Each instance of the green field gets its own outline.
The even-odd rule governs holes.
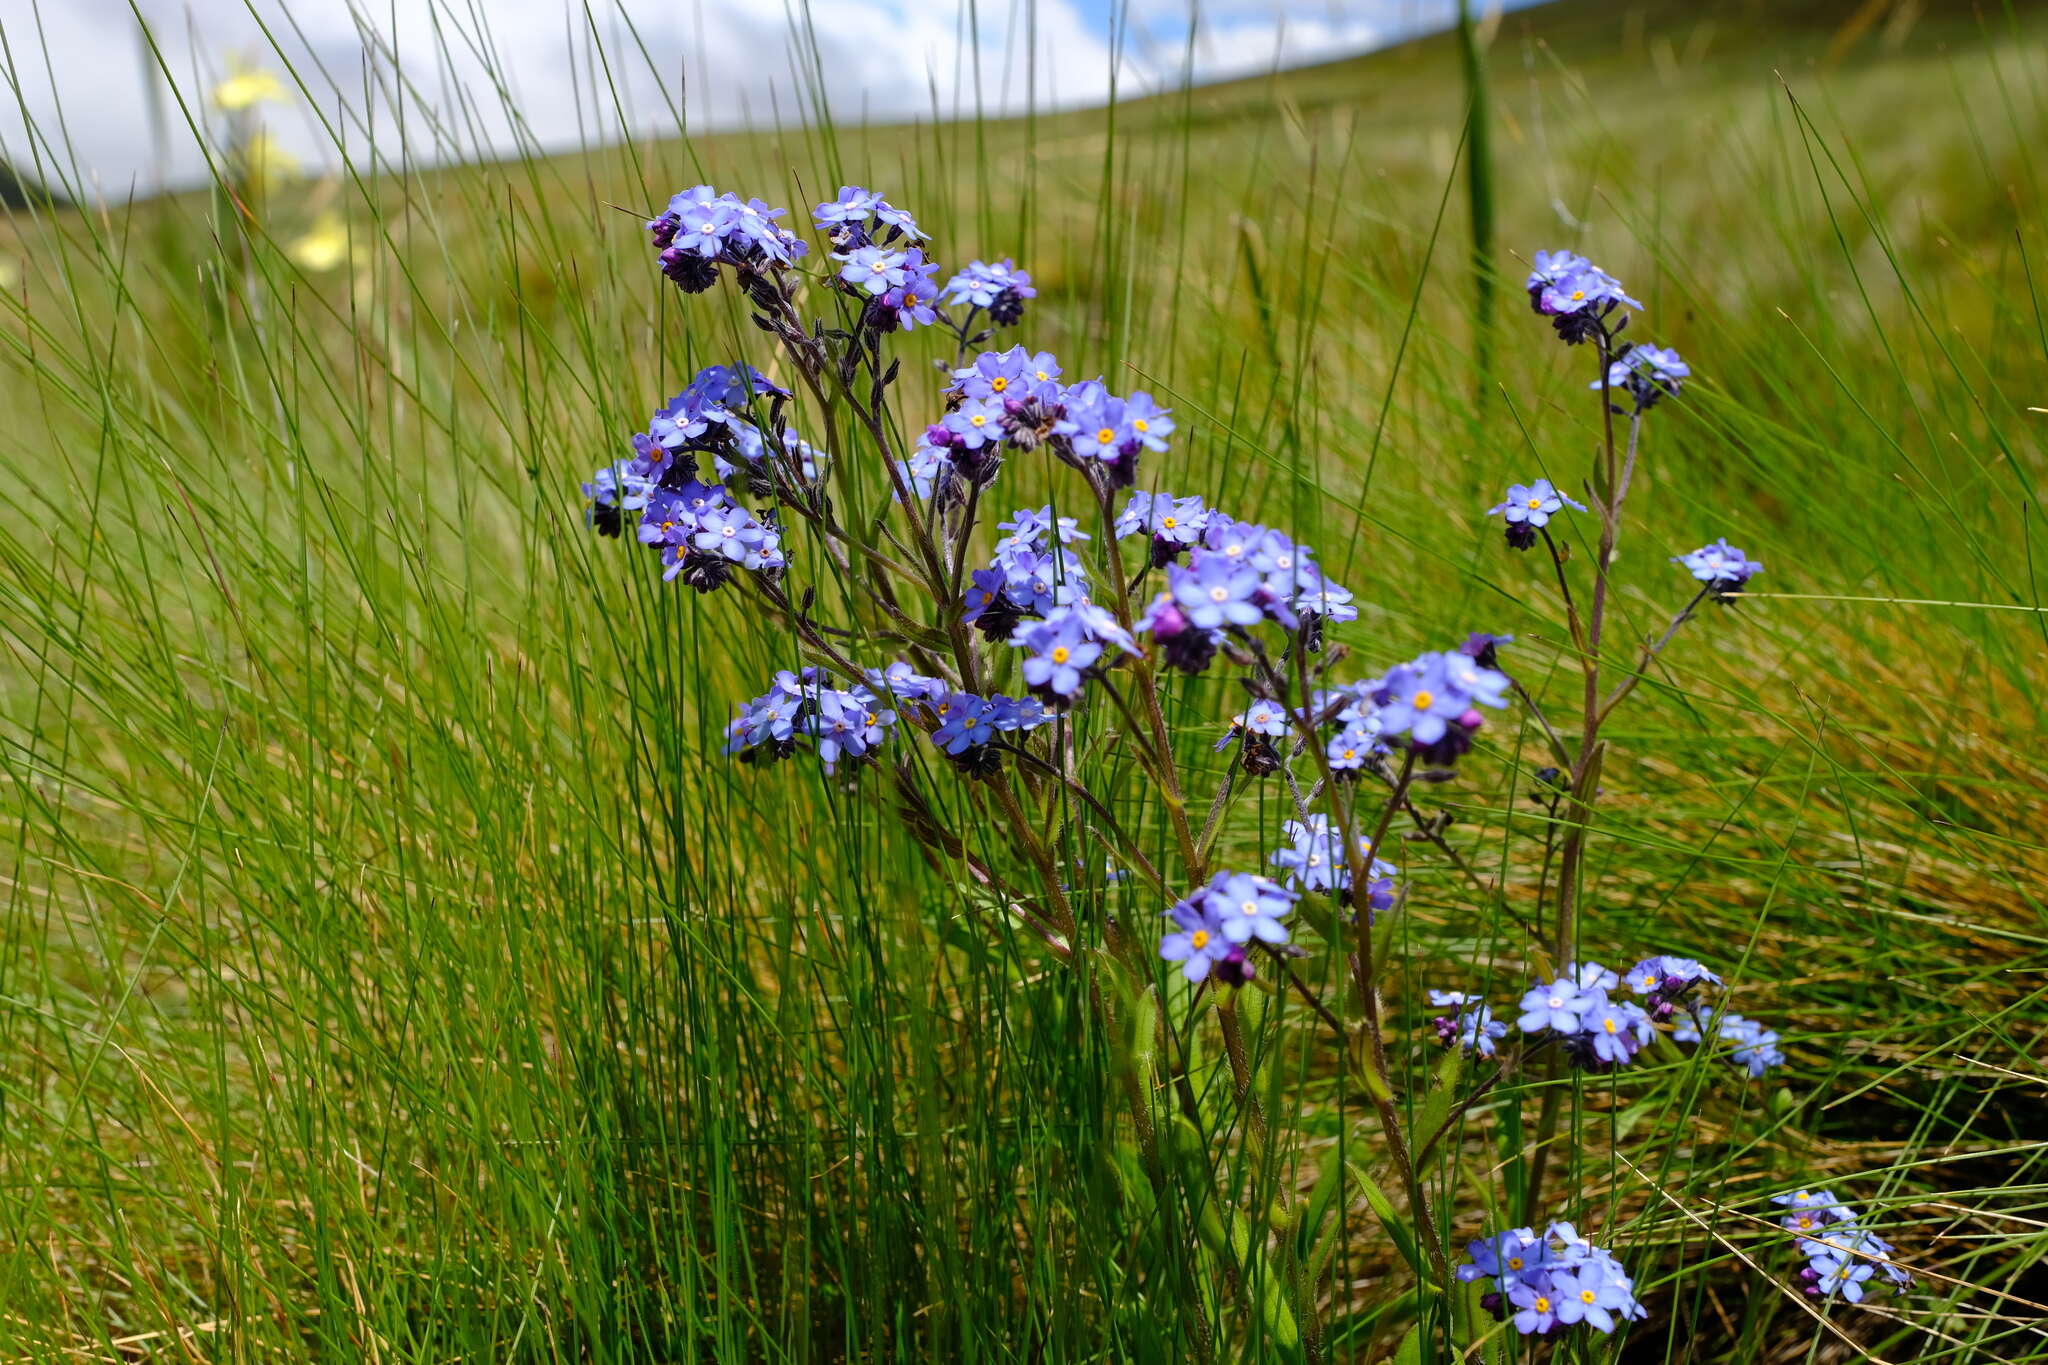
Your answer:
[[[1528,690],[1568,708],[1578,672],[1548,565],[1504,550],[1486,507],[1537,471],[1575,486],[1602,436],[1586,353],[1560,346],[1520,293],[1532,252],[1567,245],[1605,264],[1647,305],[1629,333],[1683,351],[1696,378],[1651,415],[1616,569],[1615,640],[1655,635],[1686,592],[1668,557],[1724,534],[1767,566],[1743,601],[1688,626],[1612,726],[1580,914],[1581,949],[1619,967],[1659,951],[1706,960],[1791,1058],[1761,1081],[1680,1061],[1575,1084],[1548,1183],[1554,1207],[1628,1261],[1649,1316],[1618,1337],[1578,1336],[1557,1360],[1765,1362],[2048,1360],[2048,615],[2047,8],[2013,4],[1559,2],[1485,29],[1498,285],[1490,321],[1477,312],[1458,45],[1451,34],[1347,62],[1080,111],[878,128],[828,122],[423,170],[357,165],[334,188],[354,262],[316,273],[285,251],[320,207],[304,186],[104,204],[56,160],[19,164],[83,206],[7,216],[0,422],[0,1360],[1449,1360],[1443,1300],[1411,1267],[1415,1213],[1388,1181],[1365,1094],[1313,1014],[1287,993],[1240,992],[1250,1056],[1230,1059],[1212,1005],[1160,970],[1183,1107],[1099,950],[1106,925],[1151,925],[1162,905],[1056,797],[1025,813],[1067,861],[1087,952],[1061,961],[896,819],[885,785],[723,758],[726,721],[798,652],[738,591],[690,594],[633,545],[590,535],[578,487],[701,365],[773,359],[731,288],[687,299],[660,279],[641,222],[698,180],[803,211],[849,182],[913,208],[945,264],[1014,254],[1041,290],[1012,340],[1173,406],[1180,430],[1147,477],[1296,534],[1360,601],[1345,678],[1490,630]],[[1429,802],[1491,894],[1411,842],[1383,978],[1395,1106],[1420,1122],[1439,1066],[1425,989],[1484,987],[1508,1016],[1531,968],[1516,909],[1536,896],[1554,829],[1528,793],[1542,735],[1510,710]],[[1911,1294],[1816,1307],[1767,1196],[1824,1184],[1865,1210],[1920,1279]],[[1421,1172],[1452,1244],[1482,1234],[1523,1134],[1516,1106],[1562,1084],[1531,1069],[1472,1102]],[[1168,689],[1180,765],[1204,805],[1230,763],[1209,749],[1244,696],[1215,671]],[[1089,783],[1162,865],[1174,840],[1159,792],[1102,728]],[[1274,781],[1239,789],[1216,848],[1253,867],[1292,809]],[[894,405],[910,431],[939,416],[938,340],[913,333]],[[1020,458],[1004,470],[1003,509],[1072,496],[1071,474]],[[940,764],[934,798],[998,862],[1010,854]],[[848,493],[885,504],[882,462],[847,436]],[[859,591],[825,574],[819,613],[845,619]],[[1466,1359],[1535,1358],[1497,1332]],[[1344,981],[1335,950],[1301,961],[1310,980]],[[1165,1125],[1163,1179],[1133,1105]]]

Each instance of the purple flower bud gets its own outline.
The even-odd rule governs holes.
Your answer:
[[[1191,624],[1178,605],[1169,599],[1159,604],[1153,612],[1150,632],[1161,641],[1173,639],[1191,628]]]
[[[1242,986],[1253,979],[1255,972],[1244,946],[1235,947],[1225,958],[1215,964],[1212,975],[1223,984]]]

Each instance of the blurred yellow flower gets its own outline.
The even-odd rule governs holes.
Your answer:
[[[256,193],[265,194],[296,177],[300,169],[299,162],[266,131],[258,129],[247,141],[242,151],[244,174],[249,184]]]
[[[327,271],[352,260],[356,253],[352,250],[346,224],[340,215],[331,213],[322,216],[308,232],[293,240],[286,249],[290,258],[304,269],[315,272]]]
[[[275,75],[259,67],[246,66],[236,59],[230,58],[231,74],[214,88],[212,99],[219,108],[231,112],[246,110],[264,102],[285,103],[289,98],[288,91]]]

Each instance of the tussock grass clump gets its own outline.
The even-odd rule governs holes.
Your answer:
[[[722,757],[727,722],[799,648],[736,592],[696,595],[588,527],[576,487],[699,368],[745,360],[796,387],[732,289],[684,299],[659,278],[641,228],[676,189],[708,179],[800,210],[857,181],[914,206],[951,266],[1014,255],[1037,287],[1021,340],[1175,411],[1160,483],[1289,533],[1359,599],[1345,676],[1365,676],[1478,628],[1512,635],[1515,678],[1548,704],[1578,682],[1566,603],[1482,514],[1509,481],[1543,474],[1573,493],[1604,437],[1584,361],[1515,307],[1527,261],[1499,262],[1502,316],[1481,347],[1471,310],[1454,45],[1438,38],[1353,62],[1079,112],[889,128],[820,124],[433,168],[361,160],[311,199],[248,193],[246,164],[206,192],[106,203],[45,140],[8,161],[78,207],[37,200],[6,218],[0,471],[0,744],[5,780],[0,1349],[10,1358],[682,1359],[1380,1357],[1441,1351],[1451,1296],[1433,1294],[1410,1189],[1391,1179],[1372,1094],[1298,992],[1238,991],[1235,1058],[1213,1006],[1161,970],[1153,993],[1178,1047],[1161,1073],[1111,975],[1060,964],[960,857],[809,764],[758,771]],[[1546,1097],[1558,1097],[1543,1200],[1627,1264],[1649,1316],[1588,1358],[2022,1360],[2042,1355],[2044,949],[2042,452],[2041,21],[1940,5],[1849,23],[1851,6],[1593,6],[1565,0],[1492,30],[1494,211],[1504,242],[1574,246],[1615,270],[1695,373],[1656,422],[1617,547],[1608,631],[1629,653],[1685,602],[1666,558],[1726,534],[1769,567],[1738,604],[1660,655],[1608,728],[1572,936],[1615,962],[1667,951],[1714,965],[1734,1008],[1775,1028],[1787,1063],[1760,1080],[1667,1053],[1622,1081],[1519,1069],[1473,1094],[1416,1163],[1448,1248],[1518,1222]],[[1431,989],[1480,990],[1505,1010],[1547,956],[1518,918],[1556,883],[1565,821],[1533,785],[1543,732],[1502,712],[1428,804],[1489,895],[1427,843],[1407,843],[1379,981],[1395,1119],[1435,1132]],[[1775,1194],[1828,1188],[1897,1249],[1918,1287],[1859,1307],[1803,1296]],[[1212,672],[1163,693],[1189,792],[1214,793],[1234,758],[1209,751],[1244,693]],[[1092,791],[1155,866],[1175,857],[1173,822],[1127,745],[1090,751]],[[1153,933],[1163,898],[1090,843],[1067,874],[1091,950],[1114,924]],[[1272,779],[1243,787],[1212,848],[1217,867],[1261,867],[1296,810]],[[893,400],[914,431],[939,411],[951,342],[912,332]],[[1075,496],[1051,462],[1011,461],[1003,510]],[[1349,965],[1331,950],[1297,968],[1324,1000],[1344,994]],[[1592,516],[1559,538],[1575,573],[1596,557]],[[884,506],[884,473],[856,440],[865,503]],[[1162,1123],[1148,1170],[1132,1083]],[[858,600],[822,582],[818,619]],[[1049,841],[1082,823],[1045,807]]]

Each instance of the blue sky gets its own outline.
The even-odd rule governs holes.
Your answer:
[[[612,100],[591,90],[584,0],[136,0],[173,75],[169,82],[148,62],[127,0],[0,0],[0,27],[7,29],[28,120],[11,99],[0,103],[0,153],[32,167],[28,123],[43,132],[43,155],[78,164],[87,190],[111,198],[203,177],[205,162],[170,93],[174,83],[197,116],[219,127],[203,98],[237,55],[279,66],[264,37],[266,27],[307,82],[311,94],[261,111],[277,143],[316,169],[335,160],[325,125],[341,128],[354,156],[394,156],[392,102],[404,103],[414,133],[404,152],[419,161],[504,153],[524,144],[553,149],[612,139],[619,132]],[[819,71],[836,117],[949,117],[972,112],[976,98],[988,112],[1100,103],[1113,87],[1126,95],[1176,85],[1189,74],[1187,0],[974,0],[975,25],[966,22],[968,0],[808,0],[814,55],[793,37],[790,13],[805,0],[587,0],[638,131],[673,132],[672,103],[680,97],[692,127],[756,125],[800,117]],[[1200,6],[1192,77],[1216,79],[1347,56],[1445,25],[1457,0],[1213,0]],[[1476,9],[1518,8],[1541,0],[1475,0]],[[1112,13],[1128,20],[1120,51],[1110,45]],[[156,134],[151,107],[169,109],[169,133]],[[384,93],[365,95],[365,69],[383,77]],[[1036,33],[1036,63],[1027,62],[1025,33]],[[394,95],[393,64],[405,74],[405,93]]]

